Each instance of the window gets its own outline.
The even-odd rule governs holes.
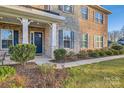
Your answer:
[[[8,47],[11,45],[13,45],[13,31],[11,30],[5,29],[1,29],[1,37],[2,49],[10,48]]]
[[[88,18],[88,8],[86,7],[82,7],[81,10],[82,15],[83,19],[87,20]]]
[[[59,5],[59,10],[69,13],[73,13],[73,6],[71,5]]]
[[[50,10],[50,5],[44,5],[44,9],[46,10]]]
[[[88,33],[87,35],[86,33],[82,35],[82,48],[88,48]]]
[[[104,15],[100,14],[100,23],[103,24],[103,16]]]
[[[96,23],[100,23],[103,24],[103,14],[101,14],[97,12],[95,14],[95,19]]]
[[[74,48],[74,32],[70,31],[64,31],[60,30],[59,33],[59,44],[60,48]]]
[[[95,36],[95,48],[102,48],[103,46],[103,36]]]

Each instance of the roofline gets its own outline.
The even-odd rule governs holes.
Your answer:
[[[16,6],[8,5],[2,6],[1,4],[0,9],[0,14],[7,15],[9,15],[19,17],[29,18],[32,19],[30,18],[34,19],[32,18],[39,20],[40,21],[41,20],[48,21],[52,23],[53,21],[53,23],[56,22],[63,22],[65,19],[65,17],[57,15],[52,14],[42,11],[41,11],[34,9],[30,9],[30,12],[27,8],[15,5]]]
[[[112,14],[112,12],[111,11],[106,9],[103,7],[99,5],[88,5],[99,10],[104,12],[108,14]]]

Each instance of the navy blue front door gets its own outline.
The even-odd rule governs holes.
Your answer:
[[[42,33],[40,32],[35,32],[34,35],[34,42],[37,48],[36,49],[36,53],[42,53]]]

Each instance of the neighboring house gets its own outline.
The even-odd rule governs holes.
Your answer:
[[[97,49],[105,47],[107,47],[108,37],[108,15],[112,13],[100,6],[94,5],[87,5],[89,6],[79,5],[51,5],[23,5],[20,6],[0,6],[0,49],[3,50],[7,50],[10,45],[22,44],[21,43],[25,44],[29,43],[34,44],[37,46],[37,53],[43,54],[49,56],[49,57],[53,57],[53,51],[58,48],[64,48],[68,50],[71,50],[75,52],[78,52],[83,49]]]

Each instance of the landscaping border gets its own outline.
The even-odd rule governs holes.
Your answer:
[[[66,63],[54,63],[52,64],[56,64],[57,67],[55,68],[60,69],[72,67],[83,65],[88,64],[96,63],[104,61],[112,60],[115,59],[124,58],[124,55],[118,55],[116,56],[112,56],[99,58],[85,59],[87,60],[74,61]]]

